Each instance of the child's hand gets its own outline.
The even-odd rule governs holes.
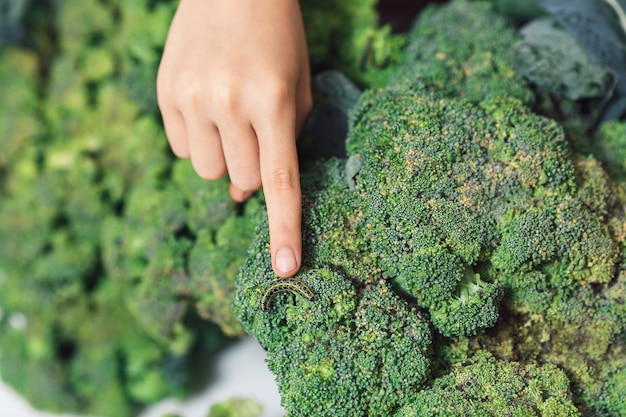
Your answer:
[[[237,201],[242,201],[263,186],[268,211],[273,269],[281,277],[293,276],[301,266],[301,195],[295,137],[312,106],[307,50],[298,0],[181,0],[171,25],[157,79],[158,100],[170,146],[177,157],[190,158],[194,169],[204,179],[217,179],[228,173],[231,181],[230,194]]]

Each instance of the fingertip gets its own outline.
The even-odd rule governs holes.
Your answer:
[[[231,183],[229,188],[229,192],[232,199],[236,202],[241,203],[245,201],[252,196],[255,192],[256,191],[244,191],[240,189],[233,184]]]
[[[286,246],[282,246],[275,251],[272,256],[272,264],[274,272],[280,277],[285,278],[291,277],[297,273],[300,268],[300,255],[290,247]]]
[[[181,113],[174,109],[163,108],[161,112],[163,124],[166,136],[172,152],[176,157],[186,159],[190,158],[190,152],[185,123]]]
[[[186,141],[176,141],[172,140],[169,140],[170,148],[175,156],[182,159],[190,159],[190,153],[188,145]]]

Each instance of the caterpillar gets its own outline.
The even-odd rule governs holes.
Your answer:
[[[303,282],[294,278],[280,278],[271,282],[270,284],[264,292],[261,297],[259,305],[262,312],[268,312],[275,297],[280,293],[289,292],[295,295],[299,295],[311,302],[315,300],[315,295],[311,289]]]

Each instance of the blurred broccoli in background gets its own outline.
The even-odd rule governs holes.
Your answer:
[[[222,185],[213,188],[191,175],[182,162],[174,168],[156,110],[155,90],[144,88],[152,83],[175,2],[85,2],[50,2],[56,21],[58,54],[48,63],[49,50],[29,52],[8,47],[2,51],[1,72],[13,82],[1,84],[8,108],[3,114],[3,153],[0,162],[1,193],[0,210],[0,304],[3,313],[0,323],[0,374],[38,408],[106,416],[134,415],[137,407],[186,390],[188,354],[199,348],[209,353],[221,344],[224,336],[208,321],[198,319],[195,300],[204,294],[199,282],[191,279],[186,259],[200,231],[209,237],[208,245],[222,222],[239,213]],[[236,274],[237,249],[242,257],[248,244],[245,232],[239,230],[239,243],[227,243],[232,261],[210,275],[215,284],[229,288],[225,276]],[[233,327],[229,334],[241,334],[240,325],[229,321],[228,300],[199,303],[197,310],[221,312],[214,321]],[[130,83],[128,75],[137,68],[150,69]],[[208,210],[214,210],[220,216],[211,218]]]
[[[259,417],[262,413],[262,406],[253,400],[246,398],[230,398],[231,399],[212,405],[207,416],[208,417]]]
[[[224,336],[242,336],[243,329],[230,310],[235,278],[249,246],[263,200],[259,194],[243,205],[231,202],[226,181],[206,182],[197,177],[188,161],[175,161],[169,152],[157,108],[155,78],[165,38],[177,1],[87,1],[76,2],[52,0],[38,2],[11,1],[0,8],[2,94],[5,111],[0,112],[2,153],[0,165],[0,375],[39,408],[114,417],[134,415],[137,408],[167,396],[185,394],[190,356],[201,350],[206,355],[223,343]],[[340,69],[359,76],[363,83],[369,64],[358,68],[359,57],[370,52],[383,55],[399,52],[400,37],[378,28],[373,2],[319,5],[312,1],[304,5],[307,27],[318,27],[319,36],[309,40],[316,66]],[[5,45],[5,41],[22,44],[17,31],[28,39],[28,49]],[[339,11],[341,18],[327,28],[314,22],[326,22]]]
[[[407,35],[408,39],[402,57],[401,65],[390,76],[390,84],[403,84],[413,88],[423,86],[440,91],[449,96],[457,97],[461,96],[474,103],[491,96],[502,96],[518,98],[526,104],[532,103],[533,95],[520,75],[515,72],[510,62],[510,49],[518,37],[506,18],[494,12],[489,2],[478,1],[472,3],[471,7],[463,6],[459,3],[450,2],[450,7],[439,8],[432,6],[422,11]]]
[[[362,86],[381,86],[385,84],[387,76],[394,69],[401,58],[405,38],[404,34],[393,33],[389,24],[381,25],[376,8],[378,0],[303,0],[301,4],[307,39],[308,49],[312,69],[314,73],[326,70],[341,70],[352,80]]]

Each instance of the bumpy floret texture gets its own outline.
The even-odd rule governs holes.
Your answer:
[[[580,416],[579,412],[573,404],[569,394],[569,380],[563,371],[551,364],[538,365],[534,363],[523,364],[496,359],[486,351],[478,351],[469,364],[455,366],[450,373],[435,379],[432,385],[417,394],[411,404],[404,407],[395,414],[396,417],[441,416],[463,416],[474,417],[483,416],[572,417]]]
[[[514,285],[514,276],[530,273],[536,280],[536,270],[549,274],[544,284],[555,289],[594,282],[607,283],[612,280],[616,265],[616,245],[602,217],[578,198],[576,168],[568,153],[565,135],[556,123],[532,114],[517,100],[499,97],[489,98],[475,106],[462,99],[445,98],[430,91],[392,87],[379,92],[366,93],[354,114],[349,140],[351,152],[360,156],[363,166],[356,179],[356,191],[365,203],[364,215],[372,233],[372,247],[379,257],[382,270],[431,312],[450,309],[443,304],[464,298],[454,296],[468,267],[483,275],[484,282],[507,286]],[[476,303],[494,312],[495,295]],[[497,294],[489,291],[474,291],[475,295]],[[482,328],[495,324],[496,314]],[[457,334],[476,334],[476,330]]]

